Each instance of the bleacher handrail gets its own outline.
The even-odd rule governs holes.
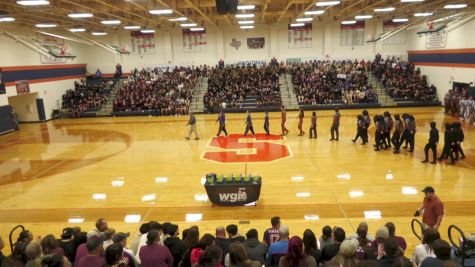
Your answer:
[[[412,231],[416,237],[420,240],[422,240],[422,233],[424,228],[422,222],[421,223],[418,219],[414,218],[411,222],[411,227]],[[415,229],[415,224],[418,224],[420,226],[421,230],[421,235],[418,234]]]
[[[13,253],[14,245],[12,238],[13,235],[15,231],[19,228],[23,231],[22,232],[26,229],[25,228],[23,225],[19,225],[15,226],[10,232],[9,235],[9,239],[11,251],[11,253]]]

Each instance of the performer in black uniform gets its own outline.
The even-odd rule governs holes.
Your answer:
[[[364,131],[366,128],[366,124],[362,115],[358,115],[357,118],[357,133],[355,137],[356,138],[351,141],[354,143],[356,142],[358,138],[361,138],[363,140],[363,144],[365,144],[364,137]]]
[[[310,134],[309,138],[313,138],[316,139],[317,137],[317,121],[316,112],[314,111],[313,113],[312,111],[311,124],[309,131],[309,135]]]
[[[249,131],[249,129],[254,136],[255,134],[253,129],[253,125],[251,116],[249,111],[247,111],[246,126],[245,133],[244,131],[244,136],[246,136]]]
[[[433,161],[429,162],[432,164],[436,164],[437,154],[437,145],[439,141],[439,131],[436,127],[436,123],[431,121],[430,126],[431,127],[429,140],[424,149],[425,155],[425,160],[421,162],[423,163],[427,163],[428,161],[428,154],[429,150],[432,150],[433,157]]]
[[[269,135],[270,134],[269,125],[269,116],[267,110],[265,113],[264,128],[264,129],[266,133],[266,135]]]
[[[464,141],[464,135],[463,130],[461,127],[461,123],[459,122],[457,122],[453,124],[454,127],[453,132],[454,130],[455,148],[455,159],[456,161],[459,160],[459,154],[461,154],[460,160],[466,158],[463,150],[460,143]]]
[[[334,141],[332,140],[338,141],[339,139],[339,132],[340,116],[339,109],[337,108],[335,108],[335,113],[334,113],[332,125],[330,130],[331,132],[331,137],[330,141]],[[336,135],[336,139],[335,137]]]
[[[375,151],[379,151],[382,148],[383,144],[384,129],[385,125],[384,124],[384,120],[383,116],[379,115],[375,115],[374,117],[375,129]]]
[[[385,122],[384,137],[383,137],[385,144],[385,149],[390,148],[391,148],[391,132],[394,125],[394,123],[390,113],[387,111],[385,112],[384,113],[384,124]]]
[[[454,137],[452,129],[452,125],[450,123],[446,123],[445,125],[444,142],[443,152],[442,153],[438,160],[441,161],[450,157],[451,161],[449,162],[452,164],[456,163],[455,162],[452,148],[455,142],[454,141]]]
[[[219,130],[217,134],[217,137],[219,137],[222,131],[223,132],[224,132],[226,137],[228,135],[226,129],[226,125],[225,114],[223,110],[221,110],[221,111],[216,122],[219,122]]]
[[[368,129],[371,124],[371,120],[369,114],[367,110],[363,110],[362,115],[363,115],[363,119],[366,125],[367,126],[363,129],[362,136],[363,142],[362,146],[363,145],[367,143],[368,143],[369,139],[368,134]]]
[[[394,147],[393,153],[394,152],[396,154],[400,153],[400,148],[401,144],[400,139],[401,141],[401,135],[403,131],[403,123],[399,115],[397,113],[395,116],[395,130],[393,133],[393,135],[391,141]]]

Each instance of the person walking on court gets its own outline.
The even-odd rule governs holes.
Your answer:
[[[255,133],[253,129],[253,125],[251,116],[249,110],[247,112],[246,124],[246,128],[244,134],[244,136],[247,136],[247,134],[249,131],[249,129],[254,136],[255,134]]]
[[[384,133],[385,149],[390,148],[391,148],[391,132],[394,125],[394,122],[391,116],[390,112],[386,111],[385,113],[384,111],[384,117],[385,129]]]
[[[366,124],[362,115],[358,115],[357,118],[357,133],[355,137],[356,138],[351,141],[354,143],[356,142],[358,138],[361,138],[363,141],[362,145],[366,144],[365,142],[364,135],[364,131],[366,128]]]
[[[369,142],[368,131],[369,127],[371,124],[371,119],[367,110],[363,110],[362,115],[363,115],[363,119],[365,123],[366,126],[365,127],[363,130],[362,136],[363,141],[363,145]]]
[[[282,136],[288,135],[289,131],[285,126],[286,120],[286,112],[285,107],[286,106],[282,105],[281,110],[281,120]]]
[[[196,128],[196,118],[194,114],[195,113],[190,112],[189,114],[190,116],[189,120],[187,124],[188,127],[188,125],[190,126],[188,135],[189,136],[185,137],[188,141],[190,138],[192,133],[194,133],[195,137],[195,140],[198,140],[199,138]]]
[[[223,110],[221,110],[217,120],[216,122],[219,122],[219,130],[217,134],[217,137],[219,137],[221,133],[221,132],[225,132],[224,133],[226,137],[228,134],[226,130],[226,125],[225,114]]]
[[[431,228],[436,230],[440,227],[444,214],[445,214],[443,202],[435,195],[435,191],[433,187],[427,186],[422,190],[425,194],[422,207],[415,211],[415,217],[422,215],[422,220],[424,228]]]
[[[416,126],[415,119],[413,115],[409,115],[408,130],[408,136],[409,148],[408,152],[413,152],[415,147],[415,140]]]
[[[269,125],[270,127],[269,120],[269,115],[267,111],[265,112],[264,125],[264,129],[266,133],[266,135],[269,135],[270,133]]]
[[[337,108],[335,108],[335,113],[334,113],[332,125],[330,130],[331,132],[331,137],[330,141],[334,141],[332,140],[338,141],[339,139],[339,132],[340,116],[339,109]],[[336,135],[336,139],[335,137]]]
[[[314,111],[313,113],[312,111],[311,124],[309,131],[310,137],[308,138],[312,138],[316,139],[317,137],[317,121],[316,112]]]
[[[305,135],[305,133],[302,129],[303,126],[304,112],[301,108],[300,110],[299,115],[298,130],[299,128],[299,136],[301,136]]]
[[[455,142],[454,147],[455,156],[455,160],[458,161],[459,159],[459,154],[461,154],[460,160],[466,158],[463,150],[460,143],[464,141],[464,135],[462,127],[461,129],[461,124],[460,122],[456,122],[453,124],[454,128],[453,129]]]
[[[421,162],[423,163],[427,163],[428,161],[428,154],[429,150],[432,150],[433,157],[433,161],[429,162],[432,164],[436,164],[437,156],[437,145],[439,141],[439,131],[436,127],[436,123],[431,121],[430,126],[431,128],[430,133],[429,140],[424,149],[425,155],[425,160]]]
[[[384,126],[385,128],[384,120],[383,116],[379,115],[375,115],[374,117],[375,129],[375,143],[374,148],[375,146],[375,151],[380,151],[381,147],[382,148],[384,141]]]

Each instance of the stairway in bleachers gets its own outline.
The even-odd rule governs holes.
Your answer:
[[[256,95],[246,95],[246,97],[242,104],[242,108],[244,109],[249,108],[256,108],[257,106],[257,100],[258,96]]]
[[[194,89],[193,94],[192,100],[190,104],[190,111],[196,113],[200,113],[204,112],[204,107],[203,98],[206,93],[208,89],[208,78],[206,77],[200,77],[202,78],[198,78],[198,80]]]
[[[383,87],[381,82],[372,74],[370,72],[368,81],[372,86],[375,92],[378,96],[378,101],[381,106],[389,107],[396,106],[397,106],[396,102],[394,100],[387,92]]]
[[[298,110],[299,108],[298,101],[296,96],[294,92],[294,87],[292,81],[292,76],[290,75],[281,75],[279,78],[280,90],[282,103],[286,108],[288,110]]]

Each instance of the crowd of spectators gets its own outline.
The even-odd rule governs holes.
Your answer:
[[[164,70],[157,68],[150,69],[134,70],[117,94],[113,102],[113,108],[114,112],[123,111],[127,112],[132,111],[154,111],[158,115],[187,115],[196,81],[196,74],[194,68],[176,67],[172,70],[168,69]]]
[[[383,87],[392,98],[409,99],[419,102],[436,102],[437,98],[436,87],[433,85],[428,86],[427,78],[425,75],[421,75],[420,69],[416,69],[413,63],[402,61],[394,57],[390,58],[389,57],[385,60],[378,54],[372,64],[372,72],[381,83]]]
[[[360,223],[355,233],[348,233],[343,228],[326,226],[322,228],[322,233],[319,238],[311,229],[306,229],[301,237],[297,235],[290,235],[289,226],[281,224],[280,217],[272,217],[271,227],[264,232],[261,240],[256,229],[251,229],[244,235],[240,234],[237,225],[231,224],[225,227],[219,226],[214,234],[207,233],[201,236],[198,226],[193,226],[183,231],[180,239],[178,225],[167,222],[161,224],[155,221],[142,224],[137,234],[131,237],[129,233],[118,232],[109,226],[105,219],[99,219],[94,230],[85,233],[79,228],[64,228],[58,240],[52,233],[36,240],[30,231],[26,230],[21,232],[14,246],[13,253],[5,258],[1,252],[3,242],[0,237],[0,266],[5,267],[28,266],[56,266],[98,267],[109,266],[123,267],[130,266],[155,267],[219,267],[223,266],[238,267],[256,267],[267,266],[290,267],[343,266],[347,267],[384,266],[413,267],[413,263],[421,267],[457,266],[451,255],[452,249],[448,243],[442,240],[438,231],[429,227],[424,230],[421,244],[417,245],[410,260],[406,256],[407,243],[403,237],[396,235],[395,225],[389,222],[375,231],[375,236],[369,234],[368,224],[364,222]]]
[[[469,92],[468,87],[461,89],[457,88],[449,90],[444,97],[445,114],[447,114],[455,117],[458,116],[462,120],[469,124],[473,124],[475,117],[475,101]]]
[[[104,104],[107,99],[110,95],[111,90],[114,85],[114,80],[102,80],[88,81],[83,79],[79,82],[74,82],[74,89],[70,89],[65,92],[62,97],[62,107],[70,112],[72,112],[74,116],[79,116],[80,113],[90,111],[96,111],[100,109],[102,104]]]
[[[211,111],[219,109],[224,102],[229,107],[236,108],[240,108],[248,95],[257,96],[257,107],[275,106],[279,106],[281,102],[279,79],[279,65],[247,66],[228,65],[220,64],[217,67],[210,70],[208,81],[208,90],[203,99],[205,108]]]
[[[353,104],[354,103],[369,103],[377,101],[377,96],[368,80],[367,74],[371,63],[363,60],[359,62],[357,60],[353,61],[315,61],[317,60],[298,64],[293,64],[290,71],[294,87],[294,91],[300,105],[317,105],[339,103]]]

